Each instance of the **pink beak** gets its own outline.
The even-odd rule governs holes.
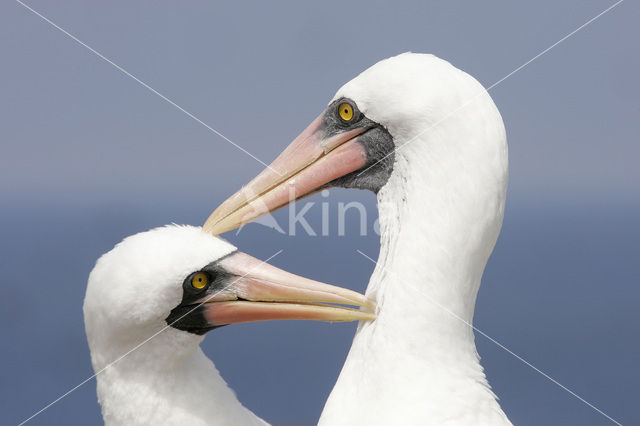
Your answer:
[[[219,234],[237,228],[296,200],[312,194],[331,181],[362,168],[366,163],[366,153],[364,147],[357,142],[357,137],[367,130],[363,128],[353,129],[323,139],[322,121],[321,116],[313,121],[273,162],[270,166],[253,179],[250,183],[231,196],[212,213],[203,226],[203,231],[215,234]]]
[[[376,318],[372,311],[375,307],[374,302],[357,292],[304,278],[287,272],[240,252],[236,252],[219,262],[219,267],[232,276],[230,283],[210,296],[206,296],[195,303],[203,303],[205,319],[214,326],[236,323],[281,319],[300,320],[311,320],[337,322],[364,320],[372,320]],[[336,304],[362,307],[366,310],[360,310],[336,305]]]

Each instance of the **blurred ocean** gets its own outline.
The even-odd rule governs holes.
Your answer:
[[[624,424],[639,424],[640,416],[635,406],[640,378],[638,333],[640,296],[639,274],[640,208],[639,203],[545,201],[538,204],[509,203],[500,240],[486,270],[477,303],[475,325]],[[9,203],[3,206],[0,240],[0,322],[2,329],[0,381],[0,411],[3,425],[20,422],[92,374],[81,309],[87,277],[97,257],[127,235],[170,222],[199,224],[211,204],[201,200],[186,200],[168,205],[161,199],[101,201],[86,200]],[[300,322],[275,322],[228,326],[212,332],[205,339],[204,348],[244,404],[273,424],[312,424],[317,420],[349,347],[356,324],[327,324]],[[364,291],[373,264],[355,252],[356,248],[377,257],[378,236],[359,237],[356,214],[347,217],[346,237],[308,237],[300,228],[297,237],[290,237],[256,224],[249,225],[239,234],[226,234],[240,249],[265,259],[281,248],[285,250],[271,262],[298,274]],[[563,424],[607,424],[606,419],[478,334],[477,345],[491,384],[511,420],[518,425]],[[101,420],[93,379],[30,422],[35,425],[99,424]],[[332,204],[353,198],[354,191],[334,190],[329,198]],[[375,212],[373,195],[356,192],[371,212]],[[312,226],[320,226],[319,208],[311,209],[307,217]],[[283,222],[287,213],[281,210],[274,217]],[[310,201],[326,201],[316,196]]]

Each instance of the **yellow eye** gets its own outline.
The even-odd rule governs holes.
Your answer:
[[[209,278],[207,274],[202,272],[200,272],[193,276],[191,283],[194,288],[199,290],[204,288],[205,287],[206,287],[209,282]]]
[[[339,105],[339,109],[338,109],[340,117],[345,121],[351,121],[354,115],[353,108],[349,103],[344,102]]]

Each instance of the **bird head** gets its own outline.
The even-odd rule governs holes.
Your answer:
[[[484,88],[472,77],[443,60],[428,54],[406,53],[380,61],[340,88],[328,106],[274,161],[271,165],[217,208],[208,219],[203,228],[209,232],[217,234],[236,228],[290,203],[329,187],[341,187],[365,189],[378,193],[394,175],[407,174],[407,168],[438,168],[444,164],[451,169],[462,163],[462,169],[470,170],[477,164],[483,165],[497,157],[501,162],[496,168],[498,173],[506,173],[506,139],[500,114]],[[468,161],[463,163],[466,154]]]
[[[86,332],[91,348],[130,347],[160,333],[169,334],[178,341],[199,343],[203,334],[218,327],[235,323],[280,319],[304,319],[324,321],[349,321],[375,318],[370,312],[338,306],[334,304],[361,306],[369,310],[373,307],[371,302],[359,293],[300,277],[286,272],[238,251],[234,246],[222,239],[204,232],[198,227],[172,225],[140,233],[126,238],[98,260],[89,277],[84,306]]]

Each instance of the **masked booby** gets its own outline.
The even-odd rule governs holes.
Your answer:
[[[501,115],[487,92],[473,77],[434,55],[406,53],[377,63],[340,88],[326,109],[301,133],[266,170],[226,201],[210,217],[203,228],[216,234],[227,231],[328,186],[368,189],[377,193],[381,236],[380,257],[365,294],[377,302],[377,320],[360,324],[343,369],[320,418],[321,425],[457,424],[488,425],[510,424],[491,390],[480,363],[471,326],[476,298],[484,268],[498,236],[503,219],[508,173],[507,140]]]

